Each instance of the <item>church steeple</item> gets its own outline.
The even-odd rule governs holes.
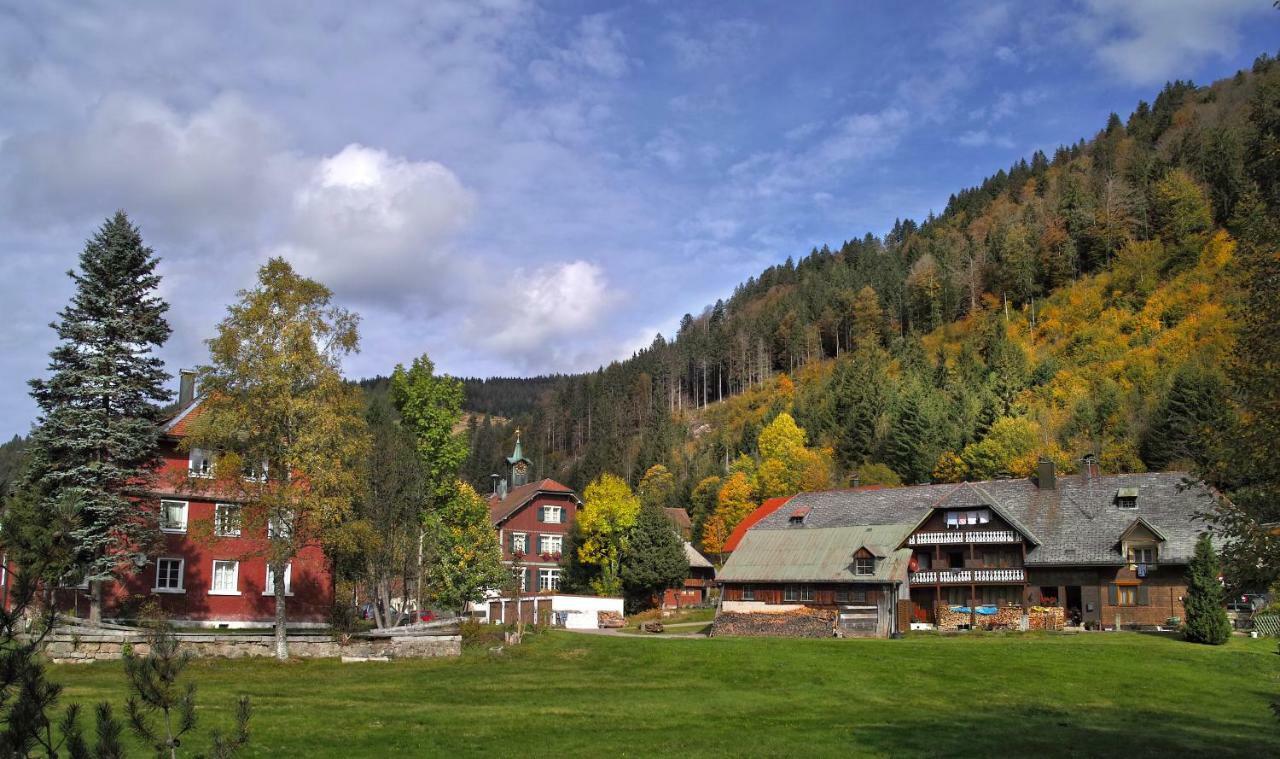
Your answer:
[[[528,483],[531,461],[524,457],[522,449],[520,430],[516,430],[516,439],[513,454],[506,459],[511,471],[510,476],[513,488]]]

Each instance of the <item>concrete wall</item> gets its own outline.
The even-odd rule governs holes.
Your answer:
[[[290,656],[298,658],[373,657],[410,658],[452,657],[461,655],[461,636],[409,636],[380,638],[356,637],[345,643],[326,635],[289,636]],[[104,631],[92,634],[54,633],[44,639],[44,653],[54,663],[81,663],[97,660],[122,659],[123,646],[128,643],[136,653],[145,654],[148,649],[145,637],[139,633]],[[191,652],[193,656],[233,658],[274,656],[274,638],[269,635],[230,635],[179,633],[180,648]]]

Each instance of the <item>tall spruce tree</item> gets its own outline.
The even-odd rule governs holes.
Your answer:
[[[1226,615],[1224,589],[1219,579],[1221,565],[1208,534],[1202,534],[1197,542],[1195,552],[1188,569],[1188,584],[1184,605],[1186,616],[1183,628],[1184,637],[1189,641],[1220,646],[1227,641],[1231,632],[1230,623]]]
[[[158,508],[142,508],[143,489],[139,488],[158,464],[158,403],[169,399],[163,362],[153,354],[172,333],[163,316],[169,307],[156,293],[161,278],[154,272],[158,261],[122,210],[105,222],[80,254],[80,272],[67,272],[75,284],[75,294],[52,325],[61,342],[50,354],[49,378],[31,380],[31,394],[42,411],[30,445],[30,464],[25,481],[49,511],[58,503],[75,502],[78,513],[73,537],[77,546],[76,569],[91,586],[91,620],[101,620],[102,582],[135,571],[129,555],[146,552],[156,541]]]

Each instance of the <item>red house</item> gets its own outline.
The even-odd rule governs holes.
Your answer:
[[[194,397],[194,374],[184,371],[180,376],[179,411],[162,426],[162,464],[151,484],[152,505],[158,500],[163,547],[153,555],[137,557],[138,571],[121,583],[113,583],[104,588],[104,618],[132,619],[142,605],[152,599],[177,623],[209,627],[245,627],[270,626],[274,621],[274,587],[266,564],[267,529],[240,525],[240,504],[188,484],[212,476],[214,454],[196,449],[183,451],[181,442],[202,408],[200,399]],[[327,624],[333,598],[333,580],[327,560],[318,544],[305,547],[291,562],[286,573],[287,614],[290,626],[319,626]],[[87,601],[77,598],[77,608]]]
[[[510,487],[507,480],[492,474],[494,485],[489,501],[491,520],[498,534],[504,564],[511,567],[519,557],[521,589],[532,592],[559,590],[561,577],[560,563],[573,522],[582,504],[572,489],[551,479],[528,482],[531,462],[523,456],[518,432],[513,455],[507,458],[510,475]]]

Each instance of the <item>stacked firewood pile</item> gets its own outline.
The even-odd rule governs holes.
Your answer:
[[[1029,630],[1062,630],[1065,624],[1065,616],[1064,609],[1060,607],[1032,607],[1029,612]]]
[[[609,611],[599,611],[597,617],[599,628],[620,628],[625,626],[625,622],[623,616],[617,612]]]
[[[814,609],[798,609],[779,613],[749,613],[723,612],[717,616],[710,635],[793,637],[798,638],[833,638],[836,618],[835,611]]]
[[[935,614],[938,630],[956,630],[970,625],[972,621],[977,629],[1002,629],[1017,630],[1021,628],[1022,610],[1021,606],[1010,606],[998,607],[994,615],[973,614],[972,618],[969,612],[953,611],[949,605],[939,604],[936,609]]]

